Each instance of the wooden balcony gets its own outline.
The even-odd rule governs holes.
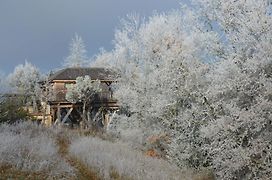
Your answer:
[[[93,101],[92,103],[94,107],[102,107],[100,106],[109,107],[118,107],[117,102],[117,101],[113,96],[112,92],[108,91],[106,92],[101,91],[103,92],[98,93],[93,97]],[[55,104],[56,103],[65,103],[65,104],[69,103],[65,98],[67,90],[65,89],[61,89],[56,91],[55,90],[55,94],[53,98],[49,100],[51,101],[50,102]]]

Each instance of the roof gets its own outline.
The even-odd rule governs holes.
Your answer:
[[[49,79],[50,81],[59,80],[76,80],[76,78],[82,76],[86,76],[88,75],[91,79],[96,80],[110,80],[108,81],[116,80],[117,76],[117,74],[113,71],[109,69],[103,68],[83,68],[75,67],[73,68],[66,68],[58,71],[50,76]]]

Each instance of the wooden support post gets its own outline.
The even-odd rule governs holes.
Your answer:
[[[109,125],[111,122],[116,113],[116,111],[115,111],[110,115],[111,114],[107,111],[104,116],[104,118],[102,122],[104,126],[104,130],[105,128],[107,130],[109,126]]]
[[[109,122],[110,117],[109,119],[109,114],[110,113],[106,112],[102,114],[104,115],[103,116],[102,123],[104,127],[104,129],[107,129]]]
[[[62,123],[65,123],[69,116],[73,110],[73,108],[72,106],[65,116],[62,121]]]
[[[79,114],[82,119],[83,119],[83,115],[82,112],[79,111],[77,107],[76,110]]]
[[[93,119],[93,121],[96,121],[96,119],[102,110],[104,108],[102,107],[101,106]]]
[[[57,119],[54,124],[56,125],[57,123],[61,122],[61,109],[59,104],[57,107]]]
[[[56,114],[55,108],[52,108],[50,113],[52,113],[52,120],[53,122],[57,119],[56,118],[55,112]]]
[[[111,122],[114,117],[116,113],[116,109],[110,117],[109,124]]]
[[[43,110],[42,119],[41,124],[45,124],[45,120],[46,122],[45,117],[46,113],[44,109]]]

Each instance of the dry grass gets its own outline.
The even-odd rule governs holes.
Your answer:
[[[49,178],[47,174],[46,173],[38,172],[32,172],[22,171],[14,168],[10,165],[2,165],[4,166],[0,166],[0,179],[23,179],[34,180],[41,179],[39,180],[47,179]]]
[[[179,180],[183,179],[198,180],[214,180],[210,174],[201,173],[198,175],[194,175],[189,171],[182,171],[163,160],[144,156],[144,152],[135,151],[129,146],[121,142],[105,141],[100,138],[113,140],[107,133],[76,130],[69,130],[61,128],[51,129],[46,128],[32,124],[27,123],[13,126],[0,126],[0,179],[42,179],[69,179],[73,180],[78,179],[99,180],[106,179],[117,180],[158,179],[162,180],[175,179]],[[90,137],[90,135],[98,137]],[[153,155],[155,153],[149,152]]]
[[[191,179],[191,175],[181,170],[176,167],[171,165],[167,162],[161,159],[157,159],[145,156],[140,152],[134,150],[125,144],[120,142],[115,142],[115,143],[91,137],[80,137],[72,141],[69,151],[74,157],[80,160],[85,163],[88,167],[95,168],[104,179],[136,179],[155,180],[159,179],[162,180],[187,179]]]
[[[4,168],[7,175],[12,171],[17,172],[21,172],[18,174],[46,174],[48,178],[57,178],[59,179],[74,176],[74,169],[63,159],[62,159],[58,153],[58,147],[55,141],[55,134],[56,132],[52,129],[45,128],[36,124],[26,122],[13,125],[0,125],[0,166],[9,167],[11,166],[13,168]]]

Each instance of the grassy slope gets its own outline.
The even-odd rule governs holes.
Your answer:
[[[77,159],[73,157],[72,157],[68,154],[68,150],[70,143],[69,139],[67,137],[58,135],[60,136],[57,137],[57,143],[59,146],[59,153],[70,165],[76,169],[76,179],[85,179],[94,180],[98,180],[100,179],[97,173],[93,171],[89,168],[83,163]]]
[[[40,130],[47,131],[42,135],[46,135],[50,134],[54,137],[53,140],[56,141],[57,153],[59,156],[61,161],[67,162],[70,167],[74,169],[72,174],[67,173],[65,174],[58,174],[55,176],[50,175],[49,176],[50,172],[40,171],[36,171],[16,169],[15,166],[3,164],[0,164],[0,179],[28,179],[32,180],[37,179],[41,180],[46,179],[82,179],[97,180],[104,179],[102,175],[98,172],[97,166],[91,166],[86,163],[84,158],[77,157],[69,153],[69,150],[72,139],[70,138],[78,135],[78,132],[62,130],[56,133],[50,131],[50,132],[46,129],[40,129],[35,126],[36,130],[26,130],[31,129],[29,125],[23,131],[31,132],[34,137],[36,133],[41,133]],[[121,180],[132,179],[125,176],[116,171],[111,170],[110,175],[110,179]],[[204,180],[214,179],[208,175],[201,174],[203,175],[193,175],[185,179]],[[92,156],[93,152],[86,151],[87,154]],[[112,148],[116,146],[115,144],[108,144]],[[2,133],[2,137],[0,132],[0,138],[4,138],[5,138]],[[77,137],[78,139],[86,137],[84,134],[83,137]],[[15,130],[20,132],[20,128]],[[79,148],[84,149],[84,145]],[[129,156],[134,156],[134,154],[129,154]],[[141,167],[135,167],[136,170]],[[107,142],[103,142],[108,146]],[[101,142],[98,142],[99,145]]]

